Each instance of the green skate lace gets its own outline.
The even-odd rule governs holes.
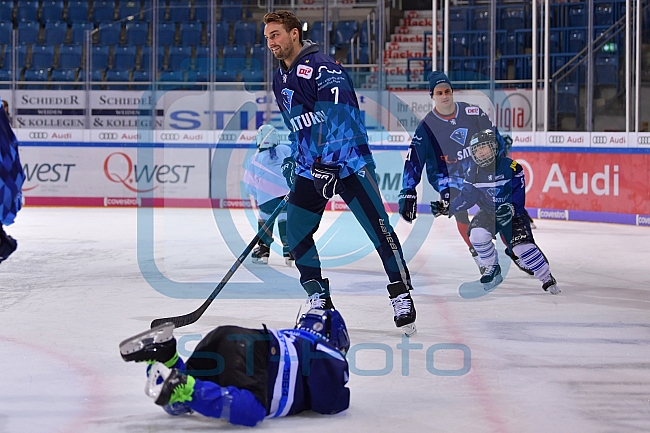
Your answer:
[[[192,395],[194,390],[195,380],[193,377],[188,375],[187,378],[187,382],[176,387],[173,391],[168,404],[171,405],[175,403],[180,403],[192,400]]]
[[[171,368],[175,365],[179,358],[178,352],[176,352],[173,357],[169,360],[163,363],[166,367]],[[148,365],[152,365],[159,361],[153,360],[147,360],[145,361]]]

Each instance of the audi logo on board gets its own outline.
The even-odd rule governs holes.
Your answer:
[[[44,131],[33,131],[29,133],[29,138],[32,139],[47,139],[48,137],[48,133]]]
[[[100,132],[98,136],[100,140],[114,140],[118,138],[118,133],[112,132]]]
[[[389,134],[387,138],[387,141],[390,142],[403,142],[404,140],[404,139],[403,135],[391,135]]]
[[[592,136],[592,143],[595,144],[606,144],[607,142],[607,137],[602,135],[594,135],[596,136]]]
[[[162,133],[160,136],[161,140],[166,141],[176,141],[180,139],[180,134],[176,133]]]
[[[650,144],[650,136],[638,136],[637,141],[638,144],[641,144],[646,145]]]
[[[235,141],[238,139],[239,135],[237,134],[227,133],[223,133],[220,138],[220,140],[225,141]]]
[[[564,136],[560,135],[549,135],[548,138],[548,142],[554,144],[560,144],[564,142]]]

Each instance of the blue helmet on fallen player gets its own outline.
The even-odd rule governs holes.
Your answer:
[[[311,333],[320,337],[334,345],[339,351],[345,355],[348,351],[350,347],[350,341],[345,323],[342,317],[338,311],[330,309],[326,310],[316,309],[311,309],[300,317],[296,326],[297,329]]]

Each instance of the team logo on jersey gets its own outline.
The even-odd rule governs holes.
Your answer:
[[[294,91],[290,89],[286,88],[285,88],[283,89],[282,89],[281,93],[283,97],[283,104],[287,110],[288,111],[292,110],[291,109],[292,97],[293,97]]]
[[[490,197],[495,197],[498,195],[499,191],[499,189],[497,188],[489,188],[488,187],[487,192]]]
[[[308,79],[312,78],[313,68],[305,65],[298,65],[296,73],[298,77],[302,77],[303,78]]]
[[[467,138],[468,130],[467,128],[457,128],[450,136],[450,138],[464,147],[466,139]]]
[[[480,114],[480,110],[479,107],[473,106],[469,106],[465,108],[465,110],[467,115],[478,115]]]
[[[339,70],[330,70],[326,67],[328,66],[322,65],[324,66],[320,66],[318,70],[318,75],[316,79],[319,80],[321,77],[323,73],[322,71],[325,70],[325,73],[330,74],[336,74],[341,75],[343,71]]]

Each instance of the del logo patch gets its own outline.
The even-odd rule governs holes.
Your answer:
[[[466,107],[465,110],[467,115],[478,115],[480,114],[479,109],[479,107],[471,106],[470,107]]]
[[[307,79],[309,79],[312,77],[313,69],[314,68],[304,65],[298,65],[297,68],[297,76]]]

